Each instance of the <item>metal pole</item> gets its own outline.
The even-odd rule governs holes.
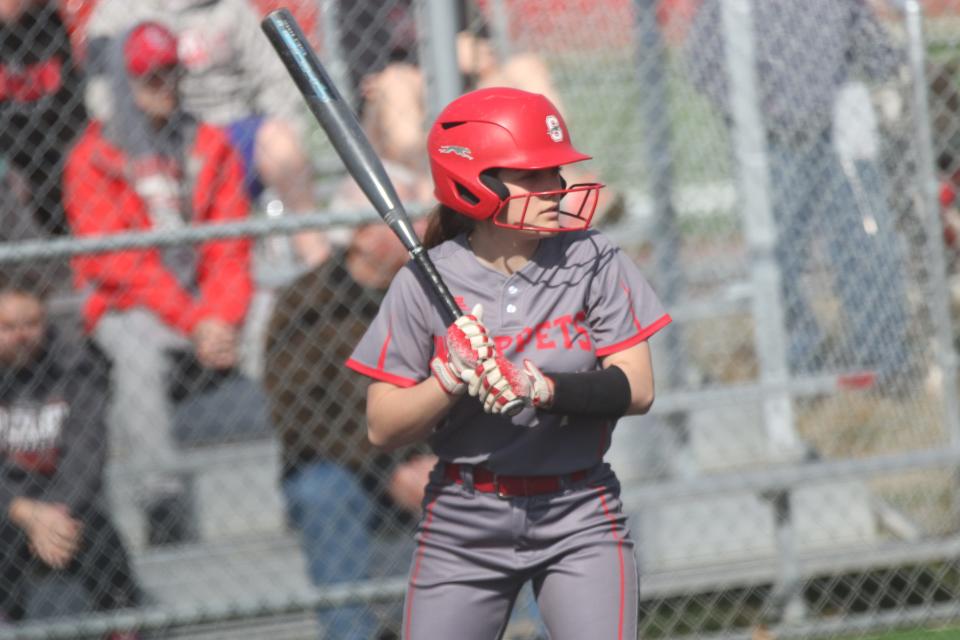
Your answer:
[[[947,265],[942,242],[943,230],[939,212],[938,185],[936,176],[926,77],[925,42],[922,9],[918,0],[906,0],[904,6],[908,39],[909,59],[912,78],[913,120],[917,145],[917,167],[921,190],[919,203],[926,236],[931,244],[925,253],[933,296],[928,296],[934,325],[935,357],[942,372],[941,393],[945,424],[951,445],[955,448],[960,447],[960,404],[957,397],[957,356],[953,344],[953,329],[949,304],[949,287],[947,279]]]
[[[347,605],[397,601],[403,597],[407,586],[404,577],[360,581],[313,588],[306,592],[288,593],[278,592],[275,597],[243,602],[206,602],[201,605],[172,607],[154,606],[138,609],[89,614],[82,617],[63,618],[59,620],[28,622],[18,626],[0,628],[0,640],[38,640],[71,639],[102,636],[119,630],[148,632],[159,631],[164,634],[174,629],[207,624],[240,621],[292,613],[313,612],[318,608],[331,609]]]
[[[635,0],[637,49],[635,55],[635,62],[641,87],[639,104],[644,131],[641,137],[642,152],[649,178],[649,187],[655,227],[654,253],[659,292],[669,307],[682,299],[685,288],[685,278],[678,259],[681,247],[676,211],[672,199],[674,187],[674,163],[671,145],[671,120],[669,114],[670,103],[667,85],[667,63],[664,43],[656,18],[657,0]],[[669,342],[671,359],[676,366],[671,368],[671,387],[676,388],[682,383],[685,358],[682,351],[681,331],[673,328],[666,336]]]
[[[340,92],[349,104],[353,105],[355,110],[358,106],[351,82],[349,82],[347,66],[340,40],[339,15],[338,0],[321,0],[319,26],[324,52],[324,62]]]
[[[635,0],[635,66],[638,71],[640,119],[644,124],[644,132],[640,138],[641,152],[645,162],[654,223],[654,271],[659,292],[668,308],[672,308],[684,297],[686,282],[680,259],[681,241],[676,212],[672,198],[674,189],[674,163],[671,141],[672,124],[669,114],[668,69],[665,44],[657,20],[657,0]],[[687,381],[689,362],[682,323],[676,322],[672,329],[666,332],[664,348],[669,366],[665,368],[666,387],[671,390],[682,389]],[[667,412],[664,422],[677,446],[681,446],[689,440],[688,418],[690,407],[679,407],[677,411]]]
[[[752,258],[750,267],[753,292],[754,341],[762,384],[778,384],[790,379],[786,357],[787,341],[781,291],[781,272],[775,256],[777,230],[773,215],[767,151],[766,130],[761,113],[757,85],[752,0],[723,0],[721,14],[729,82],[729,100],[733,124],[731,136],[737,162],[739,194],[743,212],[744,231]],[[803,612],[798,599],[797,552],[794,542],[795,528],[789,506],[791,487],[776,495],[772,505],[777,517],[777,578],[768,603],[772,615],[782,620],[786,613]],[[801,445],[794,429],[792,400],[788,393],[776,393],[763,398],[763,412],[769,447],[776,457],[783,453],[797,451]]]
[[[493,39],[498,59],[502,62],[508,60],[512,53],[509,14],[504,0],[492,0],[490,4],[490,11],[492,18],[491,22]]]
[[[37,239],[0,243],[0,264],[30,260],[108,252],[129,249],[160,247],[196,243],[225,238],[248,237],[260,237],[277,234],[289,234],[308,229],[326,229],[339,226],[355,227],[361,224],[383,222],[373,208],[348,212],[334,212],[302,214],[270,218],[250,218],[243,221],[194,225],[175,230],[130,231],[121,233],[52,239]],[[421,218],[427,211],[421,208],[410,214]]]
[[[464,90],[456,54],[457,17],[455,4],[447,0],[420,0],[421,9],[420,14],[421,24],[425,26],[423,42],[425,46],[423,64],[427,79],[427,114],[428,122],[432,122],[445,105],[460,95]]]
[[[740,200],[742,204],[744,231],[752,260],[750,268],[753,291],[754,340],[762,385],[782,385],[789,377],[786,355],[787,339],[780,283],[782,276],[775,257],[777,231],[772,210],[765,130],[758,97],[751,0],[723,0],[722,5],[722,22],[729,79],[729,99],[733,124],[731,135],[737,163]],[[764,418],[770,445],[775,453],[793,452],[801,446],[793,425],[793,410],[790,396],[783,392],[764,399]]]

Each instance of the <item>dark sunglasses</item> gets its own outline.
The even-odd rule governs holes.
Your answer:
[[[183,74],[180,65],[173,65],[175,66],[159,67],[133,79],[138,84],[153,89],[159,89],[174,86],[181,78]]]

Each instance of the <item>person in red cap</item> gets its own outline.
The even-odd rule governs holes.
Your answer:
[[[251,198],[258,199],[268,190],[283,206],[283,212],[312,213],[319,211],[313,172],[305,143],[309,128],[304,113],[302,98],[260,29],[260,17],[249,0],[99,0],[86,27],[88,39],[88,79],[85,92],[86,104],[94,117],[107,121],[116,108],[107,89],[114,70],[101,62],[112,45],[133,25],[143,20],[156,20],[171,27],[179,39],[180,60],[183,70],[181,96],[185,109],[202,120],[224,128],[241,156],[246,188]],[[292,244],[302,264],[309,267],[322,263],[330,255],[330,245],[324,231],[308,230],[291,235]]]
[[[172,435],[173,407],[168,389],[177,364],[189,363],[210,374],[234,371],[238,363],[239,332],[251,300],[250,241],[246,239],[213,240],[193,246],[135,249],[78,257],[73,261],[76,285],[86,296],[83,311],[85,327],[113,362],[114,397],[109,418],[117,450],[133,463],[152,468],[171,466],[175,452]],[[128,231],[171,230],[201,224],[240,220],[247,217],[249,206],[239,157],[222,129],[197,120],[180,108],[178,86],[181,75],[175,35],[160,23],[148,22],[136,25],[112,52],[114,65],[122,69],[113,80],[117,110],[108,122],[93,120],[69,156],[65,172],[66,211],[72,228],[79,237]],[[182,480],[163,472],[143,475],[143,496],[151,522],[166,520],[161,514],[183,512],[184,488]],[[189,536],[185,523],[175,518],[150,529],[150,541],[159,543]]]
[[[137,106],[156,124],[162,125],[179,106],[178,82],[181,74],[177,50],[178,44],[177,38],[166,28],[156,23],[146,22],[135,27],[125,41],[123,47],[125,69],[131,85]]]

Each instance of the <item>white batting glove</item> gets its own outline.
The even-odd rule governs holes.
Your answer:
[[[436,357],[429,363],[434,376],[448,395],[459,395],[467,391],[474,396],[478,393],[476,385],[467,385],[476,381],[475,370],[481,362],[494,356],[496,352],[495,346],[482,322],[483,309],[481,304],[476,304],[471,313],[460,317],[448,327],[445,341],[446,347],[446,357]]]
[[[461,374],[454,366],[451,362],[439,356],[435,356],[430,362],[430,366],[433,376],[439,383],[444,391],[449,395],[462,395],[467,389],[467,383],[462,379]]]
[[[476,371],[480,400],[485,412],[495,414],[515,415],[525,407],[547,407],[552,403],[553,389],[546,376],[530,360],[524,360],[524,366],[519,369],[500,355],[482,362]]]
[[[529,388],[526,396],[533,407],[542,408],[546,408],[552,405],[554,388],[551,380],[533,363],[525,358],[523,370]]]

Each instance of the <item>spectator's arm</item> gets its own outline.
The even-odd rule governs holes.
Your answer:
[[[245,238],[210,241],[201,245],[198,272],[200,295],[196,315],[198,319],[212,316],[234,325],[239,324],[245,316],[253,290],[251,274],[251,241]],[[248,217],[249,203],[243,181],[243,172],[239,156],[223,138],[216,154],[209,156],[208,165],[202,170],[209,180],[210,192],[202,195],[205,209],[199,216],[204,222],[217,223],[240,220]]]
[[[188,334],[197,320],[192,297],[181,286],[177,278],[164,267],[159,252],[155,249],[142,250],[127,250],[74,258],[73,265],[77,275],[101,288],[112,290],[123,296],[134,296],[140,303],[156,312],[162,320]],[[93,236],[137,230],[130,220],[148,219],[142,201],[129,189],[122,189],[122,197],[114,198],[110,182],[119,178],[106,176],[95,168],[86,154],[78,154],[75,150],[68,159],[64,175],[64,207],[73,232],[79,236]]]
[[[233,10],[236,18],[235,49],[239,57],[240,65],[254,90],[254,104],[249,106],[258,113],[277,118],[287,123],[295,129],[300,139],[305,135],[306,127],[303,117],[302,100],[300,94],[281,61],[260,28],[260,18],[248,0],[235,0]]]
[[[561,113],[566,113],[562,100],[552,80],[550,69],[542,57],[534,53],[526,52],[515,54],[505,61],[500,72],[494,76],[498,84],[509,86],[544,95],[558,108]]]
[[[70,412],[64,425],[60,447],[61,455],[55,478],[47,490],[43,498],[46,502],[66,504],[75,517],[84,507],[92,503],[101,489],[104,466],[106,462],[108,442],[105,419],[109,384],[109,364],[105,356],[89,345],[85,345],[86,352],[76,363],[72,363],[69,383]]]
[[[383,159],[414,168],[422,165],[426,140],[424,93],[424,84],[422,72],[411,64],[395,61],[379,72],[369,75],[364,79],[363,90],[366,101],[364,113],[364,126],[374,146]]]

